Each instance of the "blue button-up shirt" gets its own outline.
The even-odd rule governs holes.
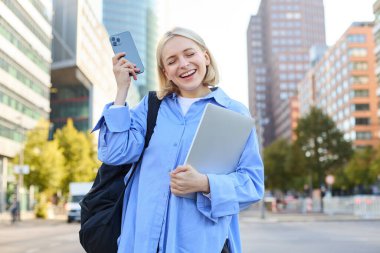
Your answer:
[[[264,178],[263,165],[259,152],[255,129],[252,130],[235,172],[227,175],[220,175],[208,174],[211,198],[197,192],[196,200],[174,196],[170,190],[170,172],[178,166],[183,164],[202,114],[207,103],[212,103],[249,116],[249,111],[245,106],[229,97],[219,88],[193,104],[185,116],[182,113],[175,94],[165,97],[162,102],[158,114],[156,126],[148,147],[145,151],[142,161],[126,190],[123,209],[123,216],[118,244],[118,253],[156,253],[158,248],[159,252],[172,253],[220,253],[227,238],[232,253],[241,252],[241,248],[238,219],[239,211],[258,201],[262,198],[264,190]],[[115,165],[136,162],[143,150],[146,131],[148,100],[147,95],[134,110],[127,107],[108,109],[113,104],[107,104],[94,130],[100,129],[98,147],[98,155],[100,160],[108,164]]]

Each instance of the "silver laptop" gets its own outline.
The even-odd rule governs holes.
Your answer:
[[[210,103],[207,104],[199,125],[196,132],[188,154],[185,160],[185,164],[189,164],[203,174],[227,174],[235,171],[244,148],[251,131],[254,125],[254,122],[252,118]]]

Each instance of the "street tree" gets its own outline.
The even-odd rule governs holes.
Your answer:
[[[265,170],[266,182],[266,187],[271,190],[279,190],[282,192],[286,192],[290,190],[294,190],[298,191],[303,189],[303,186],[305,182],[304,170],[305,166],[305,159],[297,146],[289,143],[283,139],[278,139],[264,149],[264,158],[263,156]]]
[[[263,155],[263,159],[265,171],[266,183],[266,188],[273,190],[279,190],[284,191],[288,190],[289,186],[288,181],[288,174],[285,165],[287,159],[288,153],[290,146],[284,139],[279,139],[272,143],[264,149]]]
[[[299,119],[295,132],[297,136],[296,144],[300,147],[306,158],[306,162],[312,184],[320,186],[323,184],[325,177],[328,173],[334,174],[339,168],[347,163],[353,153],[351,143],[344,139],[343,133],[337,128],[335,123],[331,118],[316,107],[312,107],[307,115]]]
[[[301,192],[307,189],[309,184],[307,176],[308,175],[307,166],[307,162],[303,152],[296,142],[293,142],[288,150],[288,153],[285,165],[288,176],[287,180],[288,180],[292,189],[298,191],[296,192]]]
[[[374,156],[371,164],[369,170],[370,174],[369,175],[371,179],[371,182],[374,183],[377,181],[380,181],[380,146],[378,146],[374,151]]]
[[[75,128],[72,119],[68,119],[66,125],[62,129],[58,129],[54,135],[54,137],[58,142],[59,147],[62,149],[65,160],[65,173],[61,185],[64,193],[68,193],[68,186],[70,182],[88,182],[94,180],[96,169],[99,165],[96,157],[96,153],[93,139],[91,135],[80,132]]]
[[[30,166],[30,173],[24,176],[24,183],[28,186],[33,185],[37,187],[40,192],[50,196],[58,191],[59,191],[60,185],[63,175],[64,167],[64,158],[61,150],[59,149],[57,141],[48,141],[49,129],[49,121],[43,120],[38,122],[36,127],[28,132],[27,135],[24,151],[24,163]],[[18,156],[14,161],[15,164],[19,163]]]
[[[367,188],[371,185],[376,181],[376,177],[372,177],[370,168],[372,165],[373,171],[377,165],[378,166],[379,161],[380,157],[375,157],[376,153],[370,146],[362,150],[356,150],[355,153],[345,168],[344,172],[348,180],[348,182],[351,187],[356,186],[362,186]]]

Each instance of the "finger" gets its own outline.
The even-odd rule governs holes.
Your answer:
[[[173,175],[180,173],[181,172],[185,172],[189,169],[188,168],[187,166],[178,166],[173,172],[172,170],[172,174],[175,174]]]
[[[126,55],[125,52],[122,52],[115,54],[112,58],[113,65],[117,64],[120,58]]]
[[[173,189],[179,190],[179,187],[176,183],[172,182],[170,184],[170,188]]]
[[[177,196],[181,194],[180,191],[179,191],[175,189],[171,189],[172,194],[176,195]]]
[[[127,61],[121,65],[119,66],[121,67],[130,69],[134,69],[133,63],[132,65],[131,63]]]
[[[136,72],[132,69],[129,70],[131,71],[129,71],[131,75],[132,75],[134,80],[136,81],[137,80],[137,76]]]
[[[128,60],[124,58],[120,58],[117,63],[116,66],[121,66],[127,63],[131,64]]]

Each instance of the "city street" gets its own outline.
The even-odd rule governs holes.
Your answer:
[[[276,253],[280,252],[287,253],[320,253],[324,252],[333,253],[380,253],[380,241],[379,237],[380,231],[380,220],[355,220],[354,217],[344,220],[334,219],[334,217],[326,217],[295,215],[288,217],[281,217],[281,215],[276,215],[277,218],[270,217],[263,221],[259,219],[257,213],[253,218],[250,212],[242,213],[240,220],[241,228],[241,234],[243,245],[243,252],[252,253]]]
[[[241,234],[243,242],[243,252],[248,253],[276,253],[280,252],[289,253],[319,253],[323,252],[344,253],[380,253],[380,242],[379,238],[380,230],[380,220],[335,220],[330,218],[325,220],[316,220],[307,216],[297,215],[283,219],[274,219],[272,215],[263,221],[259,219],[257,213],[249,210],[241,215]],[[38,220],[26,220],[13,226],[4,220],[0,224],[0,253],[84,253],[78,241],[79,223],[68,224],[63,220],[46,221]]]
[[[61,220],[50,220],[46,221],[40,220],[28,220],[12,225],[4,222],[0,223],[0,253],[52,253],[50,252],[58,253],[84,253],[79,242],[78,236],[79,224],[68,224]]]

